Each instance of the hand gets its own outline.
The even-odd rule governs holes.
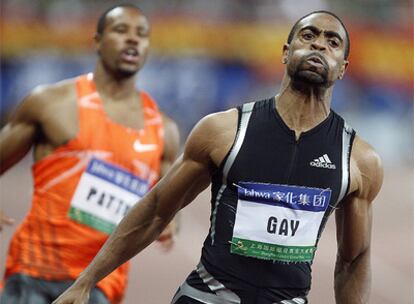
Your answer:
[[[85,287],[79,286],[75,282],[73,285],[57,298],[52,304],[88,304],[89,302],[90,289]]]
[[[0,211],[0,232],[3,228],[3,225],[13,225],[15,220],[5,215],[1,209]]]
[[[173,247],[174,243],[174,237],[176,233],[177,229],[176,220],[172,220],[160,235],[157,240],[161,246],[162,250],[166,252],[170,251]]]

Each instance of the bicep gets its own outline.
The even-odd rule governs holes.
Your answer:
[[[351,194],[350,196],[343,201],[341,206],[337,209],[335,217],[336,217],[338,252],[342,259],[349,262],[353,260],[370,247],[372,220],[372,203],[366,199]]]
[[[29,119],[24,111],[26,110],[23,105],[15,114],[11,121],[0,131],[0,153],[1,173],[5,172],[9,168],[19,161],[30,149],[34,142],[36,134],[36,124],[30,119]]]
[[[376,152],[367,143],[356,137],[351,157],[351,184],[354,184],[353,192],[348,195],[339,208],[336,213],[337,235],[339,254],[346,260],[351,261],[360,254],[369,249],[371,236],[373,202],[381,187],[383,179],[383,170],[381,160]]]
[[[226,146],[227,142],[227,137],[220,141],[220,130],[227,130],[227,125],[223,125],[218,122],[223,121],[237,121],[237,116],[232,113],[226,114],[212,114],[207,116],[197,123],[188,137],[184,147],[184,153],[174,163],[172,167],[168,172],[157,184],[154,188],[155,195],[161,209],[160,214],[172,214],[188,204],[202,191],[210,184],[211,178],[211,174],[222,160],[222,158],[214,160],[213,153],[220,147]],[[211,134],[217,134],[217,136],[211,136]]]

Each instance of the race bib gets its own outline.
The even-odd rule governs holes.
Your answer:
[[[97,230],[110,234],[116,226],[131,207],[143,197],[148,190],[149,186],[147,181],[141,179],[122,168],[97,159],[92,159],[88,165],[86,170],[82,175],[71,201],[71,206],[68,214],[70,218],[78,222],[89,226]]]
[[[236,254],[263,259],[275,260],[285,262],[307,262],[313,259],[319,229],[322,223],[324,214],[330,202],[331,190],[298,186],[271,184],[265,184],[241,182],[238,189],[238,202],[235,222],[231,244],[231,252]]]

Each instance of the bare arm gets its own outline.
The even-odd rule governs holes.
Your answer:
[[[30,95],[25,98],[11,119],[4,128],[0,131],[0,174],[2,174],[18,162],[25,156],[32,146],[36,146],[34,156],[35,160],[43,157],[48,154],[51,149],[76,134],[77,127],[74,123],[76,120],[75,93],[75,88],[73,79],[59,82],[55,84],[39,86],[33,90]],[[2,223],[9,222],[0,209],[0,231]],[[59,124],[53,123],[50,121],[59,121]],[[40,150],[39,147],[39,142],[43,143]],[[60,128],[55,127],[60,124]],[[54,120],[50,119],[52,116]]]
[[[211,173],[219,164],[230,147],[235,134],[237,117],[233,112],[226,114],[232,119],[224,119],[218,115],[209,116],[200,121],[191,133],[184,148],[184,154],[177,159],[171,169],[151,191],[137,204],[131,210],[124,218],[91,263],[75,282],[73,286],[54,302],[54,304],[83,304],[87,302],[90,289],[99,281],[120,265],[138,253],[155,240],[160,233],[179,210],[188,204],[203,190],[209,185]],[[231,127],[221,125],[219,121],[231,121]],[[233,133],[229,132],[230,128],[234,129]],[[217,135],[213,138],[211,134]]]
[[[34,142],[37,130],[37,125],[34,116],[34,106],[36,103],[36,95],[31,95],[24,100],[11,119],[0,132],[0,176],[18,162],[27,154]],[[6,216],[0,208],[0,232],[2,229],[4,224],[11,225],[14,221],[14,220]]]
[[[23,158],[33,145],[35,139],[37,128],[37,124],[34,117],[34,107],[36,103],[36,95],[31,95],[24,100],[11,119],[2,129],[0,133],[0,174],[2,174]]]
[[[370,146],[356,137],[351,160],[351,186],[354,191],[350,193],[336,213],[338,252],[335,270],[335,293],[336,303],[341,304],[364,304],[369,302],[371,279],[370,253],[372,218],[372,203],[381,188],[383,177],[383,171],[380,159]]]

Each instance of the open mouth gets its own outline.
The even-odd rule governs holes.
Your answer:
[[[139,53],[137,49],[132,47],[131,47],[124,49],[121,53],[121,59],[128,62],[132,63],[136,63],[137,62],[139,57]]]
[[[127,55],[134,56],[138,56],[138,52],[137,49],[133,48],[128,48],[124,51]]]

